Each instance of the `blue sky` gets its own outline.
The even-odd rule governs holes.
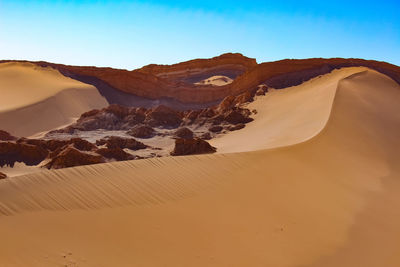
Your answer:
[[[42,60],[64,64],[106,66],[133,69],[150,63],[169,64],[191,59],[212,57],[227,52],[239,52],[247,56],[256,58],[258,62],[272,61],[287,58],[334,57],[354,57],[380,60],[400,65],[400,1],[247,1],[243,2],[198,0],[188,1],[102,1],[98,0],[68,1],[55,0],[51,1],[0,0],[0,59],[15,59]]]

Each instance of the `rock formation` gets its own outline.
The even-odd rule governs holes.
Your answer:
[[[57,169],[77,166],[95,164],[100,163],[104,163],[105,161],[103,157],[98,155],[95,155],[83,152],[71,147],[68,147],[58,154],[58,155],[51,159],[51,161],[44,166],[49,169]]]
[[[0,131],[0,141],[9,141],[16,140],[17,138],[13,136],[9,133],[5,131],[1,130]]]
[[[175,147],[173,151],[172,150],[171,155],[175,156],[184,155],[205,154],[214,153],[216,152],[216,148],[212,146],[207,142],[199,138],[190,139],[186,139],[180,138],[175,140]]]
[[[111,136],[96,141],[96,145],[99,146],[106,145],[108,149],[109,148],[111,149],[115,148],[119,148],[123,149],[125,148],[133,150],[138,150],[147,148],[148,147],[144,144],[132,138],[124,138],[116,136]]]
[[[29,166],[37,165],[45,159],[48,155],[48,151],[38,146],[26,144],[10,142],[0,142],[0,167],[7,166],[7,165],[13,167],[16,162],[22,162]]]
[[[101,155],[106,158],[110,159],[114,159],[118,161],[132,160],[136,158],[132,155],[126,152],[122,149],[118,147],[113,147],[115,148],[101,148],[97,150],[96,149],[96,153]]]
[[[247,58],[239,54],[226,54],[214,58],[193,60],[173,65],[149,65],[137,70],[129,71],[109,68],[105,68],[70,66],[45,62],[31,62],[44,67],[49,66],[58,70],[64,75],[95,86],[107,96],[103,89],[112,90],[147,99],[168,99],[184,103],[198,104],[203,103],[212,105],[229,95],[235,96],[247,92],[254,93],[261,83],[273,88],[282,88],[299,84],[314,77],[324,74],[338,68],[356,66],[365,66],[385,74],[400,84],[400,67],[384,62],[370,60],[334,58],[329,59],[317,58],[296,60],[296,58],[258,64],[252,59]],[[219,87],[209,86],[197,86],[192,83],[214,75],[224,75],[235,79],[233,83]]]
[[[140,124],[141,125],[137,125],[128,131],[127,134],[137,138],[141,138],[145,139],[153,137],[155,134],[155,132],[153,128],[149,126]]]
[[[4,179],[7,178],[7,175],[1,172],[0,173],[0,179]]]
[[[182,127],[177,130],[176,131],[174,135],[175,135],[175,137],[179,138],[188,139],[192,139],[194,136],[193,131],[192,131],[186,127]]]

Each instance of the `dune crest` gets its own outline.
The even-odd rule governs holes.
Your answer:
[[[44,68],[31,63],[10,62],[10,63],[0,63],[0,90],[2,96],[0,100],[0,122],[1,128],[17,136],[22,136],[26,137],[71,123],[77,117],[82,113],[91,109],[107,106],[107,101],[101,96],[96,88],[90,85],[65,77],[56,70],[50,67]]]
[[[330,73],[312,79],[300,85],[286,88],[281,90],[270,89],[268,93],[264,96],[257,97],[255,101],[248,104],[245,108],[258,111],[253,117],[254,121],[248,124],[245,129],[227,134],[214,139],[209,142],[218,149],[218,153],[225,153],[240,152],[260,150],[286,146],[297,144],[310,139],[322,131],[329,119],[336,91],[343,79],[351,75],[368,71],[378,74],[377,72],[364,67],[349,67],[335,70]],[[246,142],[238,142],[238,140],[246,140]]]

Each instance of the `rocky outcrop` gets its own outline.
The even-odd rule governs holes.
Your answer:
[[[179,128],[175,133],[174,136],[178,138],[188,139],[192,139],[194,136],[194,135],[193,131],[192,131],[186,127],[181,127],[183,128]]]
[[[7,178],[7,175],[1,172],[0,173],[0,179],[4,179]]]
[[[9,141],[16,140],[17,138],[13,136],[9,133],[5,131],[1,130],[0,131],[0,141]]]
[[[105,85],[120,92],[150,99],[172,99],[184,103],[198,104],[203,103],[214,103],[229,95],[236,96],[245,92],[255,93],[259,84],[265,84],[273,88],[282,88],[299,84],[314,77],[327,73],[337,68],[357,66],[365,66],[387,75],[400,84],[400,67],[389,63],[370,60],[334,58],[328,59],[319,58],[305,59],[289,59],[272,62],[257,64],[254,59],[250,59],[238,54],[227,54],[212,59],[194,60],[169,66],[150,65],[138,70],[131,71],[108,68],[69,66],[44,62],[31,62],[44,67],[49,66],[58,70],[64,75],[93,85],[99,88]],[[196,86],[191,83],[199,79],[201,75],[213,75],[218,74],[230,77],[229,73],[222,73],[224,68],[240,69],[232,83],[227,85],[218,87],[210,86]]]
[[[94,164],[103,163],[105,162],[104,157],[83,152],[71,147],[68,147],[61,151],[58,155],[51,159],[51,161],[44,166],[49,169],[57,169],[71,167]]]
[[[233,124],[246,123],[253,121],[253,119],[249,117],[250,113],[250,111],[246,109],[247,110],[236,109],[232,109],[234,110],[231,110],[225,114],[224,115],[224,120],[229,123]]]
[[[96,141],[96,145],[99,146],[106,145],[108,149],[109,147],[110,149],[115,148],[119,148],[123,149],[125,148],[133,150],[138,150],[147,148],[148,147],[144,144],[132,138],[124,138],[116,136],[111,136]]]
[[[41,148],[43,147],[28,144],[9,142],[0,142],[0,167],[9,166],[13,167],[16,162],[22,162],[29,166],[37,165],[44,160],[47,156],[49,152],[45,149]]]
[[[96,148],[97,147],[93,144],[87,141],[80,138],[72,138],[68,140],[64,140],[52,139],[48,140],[38,139],[32,139],[22,138],[17,140],[17,143],[21,144],[25,144],[37,146],[43,149],[48,150],[51,152],[59,150],[64,148],[69,145],[71,145],[77,149],[79,150],[86,151],[90,151]]]
[[[221,132],[223,129],[223,127],[219,125],[215,125],[209,128],[209,130],[210,132],[217,133]]]
[[[48,136],[53,134],[62,133],[72,134],[76,131],[89,131],[101,129],[106,130],[129,130],[133,129],[130,134],[137,134],[144,137],[142,138],[149,138],[153,134],[148,127],[175,128],[179,126],[182,122],[182,112],[177,111],[168,107],[161,105],[150,109],[140,108],[132,108],[115,105],[110,105],[109,107],[99,110],[90,111],[85,113],[73,124],[62,129],[55,130],[48,133]],[[148,128],[135,128],[144,125]]]
[[[204,140],[208,140],[212,139],[212,137],[210,133],[211,132],[206,132],[204,133],[199,137]]]
[[[137,138],[141,138],[145,139],[153,137],[155,135],[155,131],[152,127],[145,125],[137,125],[127,132],[127,134]]]
[[[212,146],[207,142],[199,138],[189,139],[185,139],[181,138],[175,140],[175,147],[173,151],[172,150],[171,155],[175,156],[184,155],[205,154],[214,153],[216,152],[216,148]]]
[[[182,122],[182,118],[180,113],[177,111],[168,107],[161,105],[159,106],[151,109],[146,113],[146,117],[145,122],[151,126],[156,127],[175,128],[179,126]]]
[[[215,147],[211,146],[208,142],[203,140],[199,138],[189,139],[180,138],[175,140],[175,147],[173,151],[171,153],[172,156],[191,155],[202,154],[207,154],[214,153],[218,150]]]
[[[136,158],[132,155],[126,152],[122,149],[118,147],[113,147],[115,148],[101,148],[97,150],[96,149],[96,153],[101,155],[106,158],[110,159],[114,159],[118,161],[121,161],[132,160]]]
[[[195,83],[210,77],[219,75],[226,76],[233,79],[242,74],[249,69],[257,65],[256,59],[248,58],[238,53],[228,53],[209,59],[196,59],[172,65],[159,65],[153,64],[145,66],[137,70],[139,72],[154,75],[166,79],[190,83]]]
[[[246,126],[244,125],[246,124],[241,123],[234,125],[229,127],[229,129],[228,127],[229,131],[234,131],[242,129]]]

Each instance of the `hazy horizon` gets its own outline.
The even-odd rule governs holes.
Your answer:
[[[86,65],[133,69],[149,64],[171,64],[196,58],[208,58],[229,52],[242,54],[248,57],[256,58],[258,62],[272,61],[287,58],[335,57],[372,59],[400,65],[400,21],[397,13],[400,8],[400,4],[395,1],[368,2],[364,1],[321,3],[317,0],[300,3],[291,0],[284,3],[260,1],[241,3],[202,1],[29,1],[18,1],[0,0],[0,59],[6,59],[44,61],[73,65]]]

